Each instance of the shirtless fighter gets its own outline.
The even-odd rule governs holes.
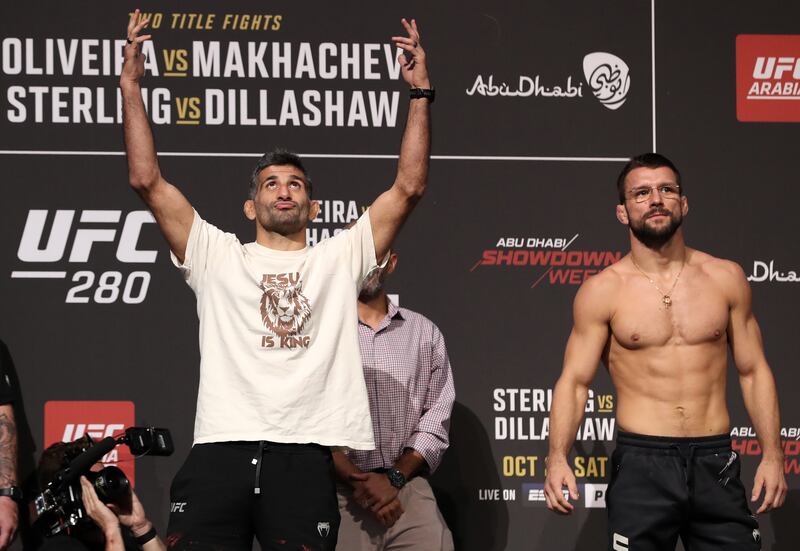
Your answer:
[[[750,500],[755,501],[764,493],[758,514],[781,506],[787,492],[779,434],[779,415],[775,383],[763,352],[760,330],[751,310],[751,293],[742,269],[735,263],[686,247],[680,226],[689,209],[677,169],[666,157],[652,153],[633,158],[623,169],[617,181],[620,203],[616,208],[617,219],[629,228],[631,253],[582,285],[574,300],[574,325],[566,347],[562,374],[556,384],[551,414],[550,444],[545,492],[549,509],[569,514],[578,495],[575,476],[567,460],[587,401],[588,389],[601,359],[608,368],[617,393],[618,444],[612,456],[612,473],[606,496],[609,520],[609,549],[637,551],[674,550],[679,535],[687,551],[760,549],[760,535],[755,517],[751,515],[739,475],[740,466],[737,454],[731,450],[726,395],[727,345],[732,350],[745,403],[763,451]]]

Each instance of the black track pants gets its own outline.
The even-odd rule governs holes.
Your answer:
[[[336,545],[340,518],[336,496],[331,455],[328,448],[312,444],[283,444],[267,442],[228,442],[195,445],[173,481],[170,494],[171,503],[167,547],[177,550],[252,551],[253,535],[258,538],[262,550],[285,550],[333,551]]]
[[[612,460],[612,476],[607,492],[609,551],[674,551],[679,535],[687,551],[758,551],[761,547],[757,520],[750,513],[744,488],[739,478],[740,466],[739,457],[731,448],[729,435],[691,438],[656,437],[620,432]]]

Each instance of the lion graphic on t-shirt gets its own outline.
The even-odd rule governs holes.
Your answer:
[[[309,301],[302,293],[302,281],[294,285],[269,284],[261,286],[264,291],[261,299],[260,308],[262,319],[267,328],[278,336],[283,337],[299,334],[312,313]]]

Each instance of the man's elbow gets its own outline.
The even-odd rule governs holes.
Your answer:
[[[149,194],[157,185],[160,179],[160,173],[157,171],[148,171],[144,172],[129,173],[129,186],[141,195]]]
[[[409,203],[414,204],[420,201],[425,193],[427,186],[425,180],[411,181],[403,181],[399,180],[395,185]]]

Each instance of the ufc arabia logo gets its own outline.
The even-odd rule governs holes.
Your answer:
[[[47,401],[44,408],[44,446],[47,447],[56,442],[71,442],[88,435],[95,443],[107,437],[119,437],[127,427],[135,424],[135,405],[129,401]],[[106,454],[102,459],[102,463],[115,465],[122,469],[132,484],[135,484],[135,471],[133,458],[127,446],[117,446]]]
[[[92,253],[100,247],[113,247],[115,259],[122,264],[147,264],[155,262],[159,251],[139,248],[140,235],[145,224],[155,223],[153,215],[147,210],[132,211],[123,216],[122,210],[57,210],[53,213],[47,210],[31,209],[28,214],[17,252],[18,259],[24,263],[39,266],[55,263],[81,264],[89,262]],[[141,270],[124,273],[114,270],[107,271],[79,270],[71,274],[71,281],[76,284],[68,289],[65,302],[106,304],[120,301],[127,304],[137,304],[143,302],[146,297],[150,281],[150,272]],[[10,276],[15,279],[65,279],[70,277],[67,271],[57,269],[53,270],[15,270]],[[52,221],[47,230],[48,220]]]
[[[109,436],[113,436],[117,433],[123,431],[125,427],[123,424],[109,423],[111,424],[97,423],[66,423],[62,439],[63,442],[72,442],[86,435],[90,436],[94,441],[98,441]]]
[[[752,76],[755,79],[774,79],[779,80],[783,79],[786,73],[790,73],[791,77],[796,80],[800,80],[800,58],[788,56],[778,57],[766,57],[760,56],[756,58]]]
[[[738,121],[749,122],[800,122],[800,35],[742,35],[736,37],[736,113]]]

